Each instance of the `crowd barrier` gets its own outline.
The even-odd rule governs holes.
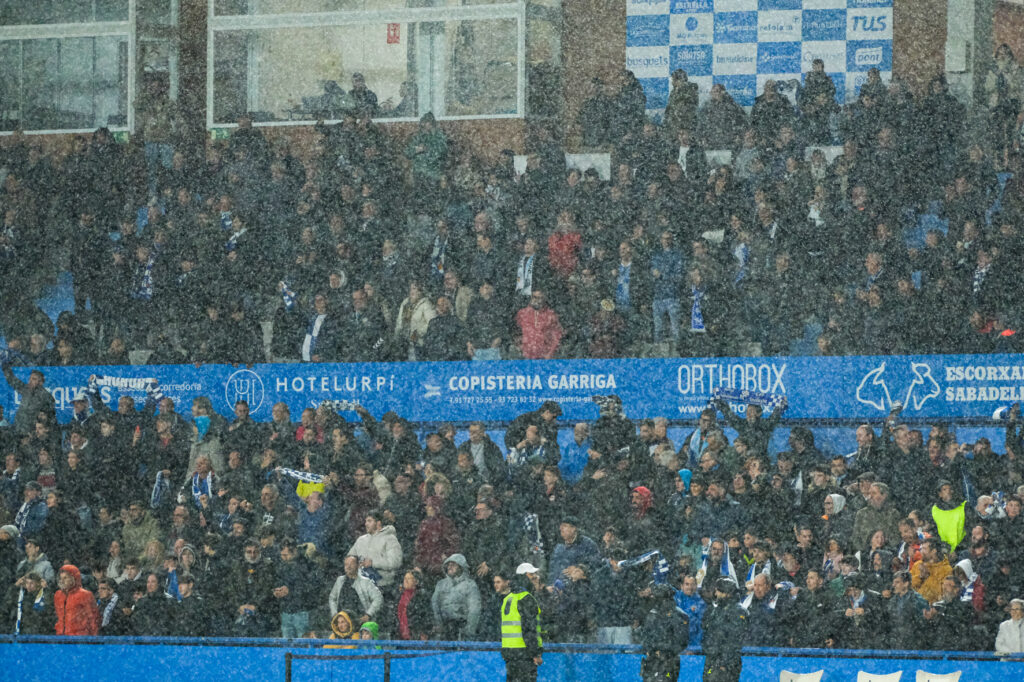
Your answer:
[[[389,680],[504,680],[504,668],[497,644],[437,642],[361,642],[328,640],[113,638],[1,636],[0,649],[4,662],[0,679],[28,682],[76,681],[103,682],[144,679],[148,682],[225,679],[309,682],[334,679],[370,682]],[[900,652],[828,650],[744,649],[743,682],[779,681],[781,672],[808,673],[823,671],[821,682],[855,682],[860,671],[876,675],[902,672],[902,681],[913,682],[919,670],[938,675],[960,672],[962,682],[997,682],[1024,679],[1024,659],[1002,659],[986,653],[915,651]],[[538,679],[543,682],[619,682],[639,680],[641,655],[638,646],[548,645]],[[681,658],[681,680],[700,679],[703,656],[699,650],[688,650]]]
[[[60,422],[72,418],[72,402],[93,374],[122,378],[154,378],[186,417],[194,397],[208,395],[217,411],[230,418],[236,400],[247,399],[253,419],[269,421],[273,403],[286,402],[295,418],[304,409],[326,400],[357,401],[377,415],[392,409],[413,422],[473,421],[505,422],[549,399],[561,403],[564,421],[597,419],[598,408],[591,398],[599,394],[618,394],[631,418],[665,416],[676,422],[694,422],[718,389],[774,394],[788,399],[787,420],[845,424],[882,420],[896,401],[904,405],[903,419],[922,422],[930,419],[991,424],[994,410],[1020,400],[1024,394],[1024,355],[982,355],[710,358],[469,362],[421,363],[206,365],[44,367],[47,387],[55,397]],[[146,398],[144,382],[124,382],[124,386],[104,385],[99,389],[104,402],[113,404],[122,393],[142,401]],[[0,402],[11,415],[21,400],[6,384],[0,384]],[[29,368],[14,368],[15,375],[27,380]],[[742,413],[744,405],[738,401],[733,408]]]

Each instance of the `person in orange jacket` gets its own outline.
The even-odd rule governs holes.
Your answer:
[[[99,615],[95,597],[90,591],[83,588],[80,571],[74,565],[63,565],[58,574],[58,590],[54,596],[54,607],[57,617],[57,621],[55,631],[57,635],[98,635]]]

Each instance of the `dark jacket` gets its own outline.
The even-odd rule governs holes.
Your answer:
[[[648,654],[655,651],[662,652],[677,656],[687,647],[689,640],[689,620],[687,615],[677,607],[672,598],[662,600],[647,612],[645,619],[639,631],[639,640],[644,652]]]
[[[703,625],[704,634],[702,645],[706,658],[736,660],[740,659],[740,652],[747,639],[748,619],[748,613],[737,602],[714,603],[705,613]]]

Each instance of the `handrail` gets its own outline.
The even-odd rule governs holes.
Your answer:
[[[0,635],[0,644],[75,644],[84,645],[109,644],[128,645],[247,646],[298,649],[322,649],[330,647],[330,651],[337,652],[336,647],[343,646],[350,651],[379,648],[394,651],[465,652],[496,652],[501,650],[499,642],[453,641],[354,640],[215,637],[162,637],[22,635]],[[996,660],[1022,660],[1020,656],[1002,656],[992,652],[970,651],[789,648],[767,647],[744,647],[742,653],[747,656],[765,657],[835,658],[848,659],[867,658],[977,661]],[[544,651],[568,653],[617,654],[640,654],[643,648],[637,644],[626,645],[562,643],[545,643]],[[697,647],[689,647],[681,654],[685,656],[703,656],[703,651]]]

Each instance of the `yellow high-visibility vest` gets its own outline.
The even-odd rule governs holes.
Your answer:
[[[931,511],[940,539],[949,544],[950,552],[956,551],[957,546],[966,538],[965,524],[966,516],[965,502],[952,509],[943,510],[934,504]]]
[[[505,597],[502,604],[501,637],[502,648],[522,649],[527,647],[523,637],[521,618],[518,605],[521,599],[528,595],[527,591],[516,593],[511,593]],[[540,611],[538,607],[538,620],[537,631],[538,643],[542,645],[539,617]]]

